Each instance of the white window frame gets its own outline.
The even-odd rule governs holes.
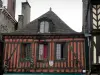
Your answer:
[[[39,44],[39,60],[43,60],[43,56],[44,44]]]
[[[61,60],[61,45],[62,44],[58,43],[56,45],[56,58],[57,60]]]
[[[49,31],[49,22],[47,21],[42,21],[40,24],[40,32],[43,33],[48,33]]]

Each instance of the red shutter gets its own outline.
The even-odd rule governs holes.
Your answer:
[[[44,52],[43,50],[44,54],[44,59],[47,58],[47,45],[44,45]]]

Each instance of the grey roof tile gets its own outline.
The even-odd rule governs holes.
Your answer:
[[[74,33],[79,33],[77,32],[72,29],[65,23],[52,11],[49,11],[47,12],[41,16],[31,22],[21,29],[14,32],[13,33],[21,34],[19,33],[24,34],[37,34],[38,32],[38,20],[45,17],[51,20],[52,20],[52,21],[55,26],[53,32],[49,32],[52,33],[67,33],[65,34]]]

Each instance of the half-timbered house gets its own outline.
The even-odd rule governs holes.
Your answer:
[[[89,72],[91,75],[96,74],[94,75],[99,75],[100,73],[100,0],[83,0],[84,12],[83,11],[84,15],[84,19],[83,24],[84,22],[83,27],[83,31],[87,37],[88,41],[88,45],[89,53],[88,51],[89,62],[86,64],[90,64],[89,65],[88,69],[89,67]]]
[[[43,74],[50,74],[48,73],[55,74],[53,73],[57,74],[61,73],[62,74],[69,74],[69,73],[73,74],[77,74],[81,75],[81,74],[85,73],[86,67],[86,61],[85,56],[86,58],[85,48],[86,44],[85,43],[85,38],[83,33],[79,33],[73,30],[66,24],[50,9],[50,10],[38,18],[34,20],[28,24],[23,28],[12,33],[3,34],[4,46],[4,67],[4,73],[6,73],[11,75],[13,73],[31,73],[38,74],[36,73]]]

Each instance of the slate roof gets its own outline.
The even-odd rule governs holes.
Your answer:
[[[52,10],[51,10],[47,12],[41,16],[31,22],[21,29],[16,31],[16,32],[11,33],[14,34],[12,33],[17,34],[37,34],[38,32],[38,23],[39,21],[38,20],[45,17],[51,20],[52,20],[53,23],[55,27],[54,26],[54,31],[47,34],[55,33],[59,34],[60,33],[65,34],[69,34],[73,33],[71,34],[77,33],[79,32],[77,32],[72,29],[59,18]],[[40,33],[38,34],[42,34],[44,33]],[[66,16],[66,18],[67,18],[67,17]]]

